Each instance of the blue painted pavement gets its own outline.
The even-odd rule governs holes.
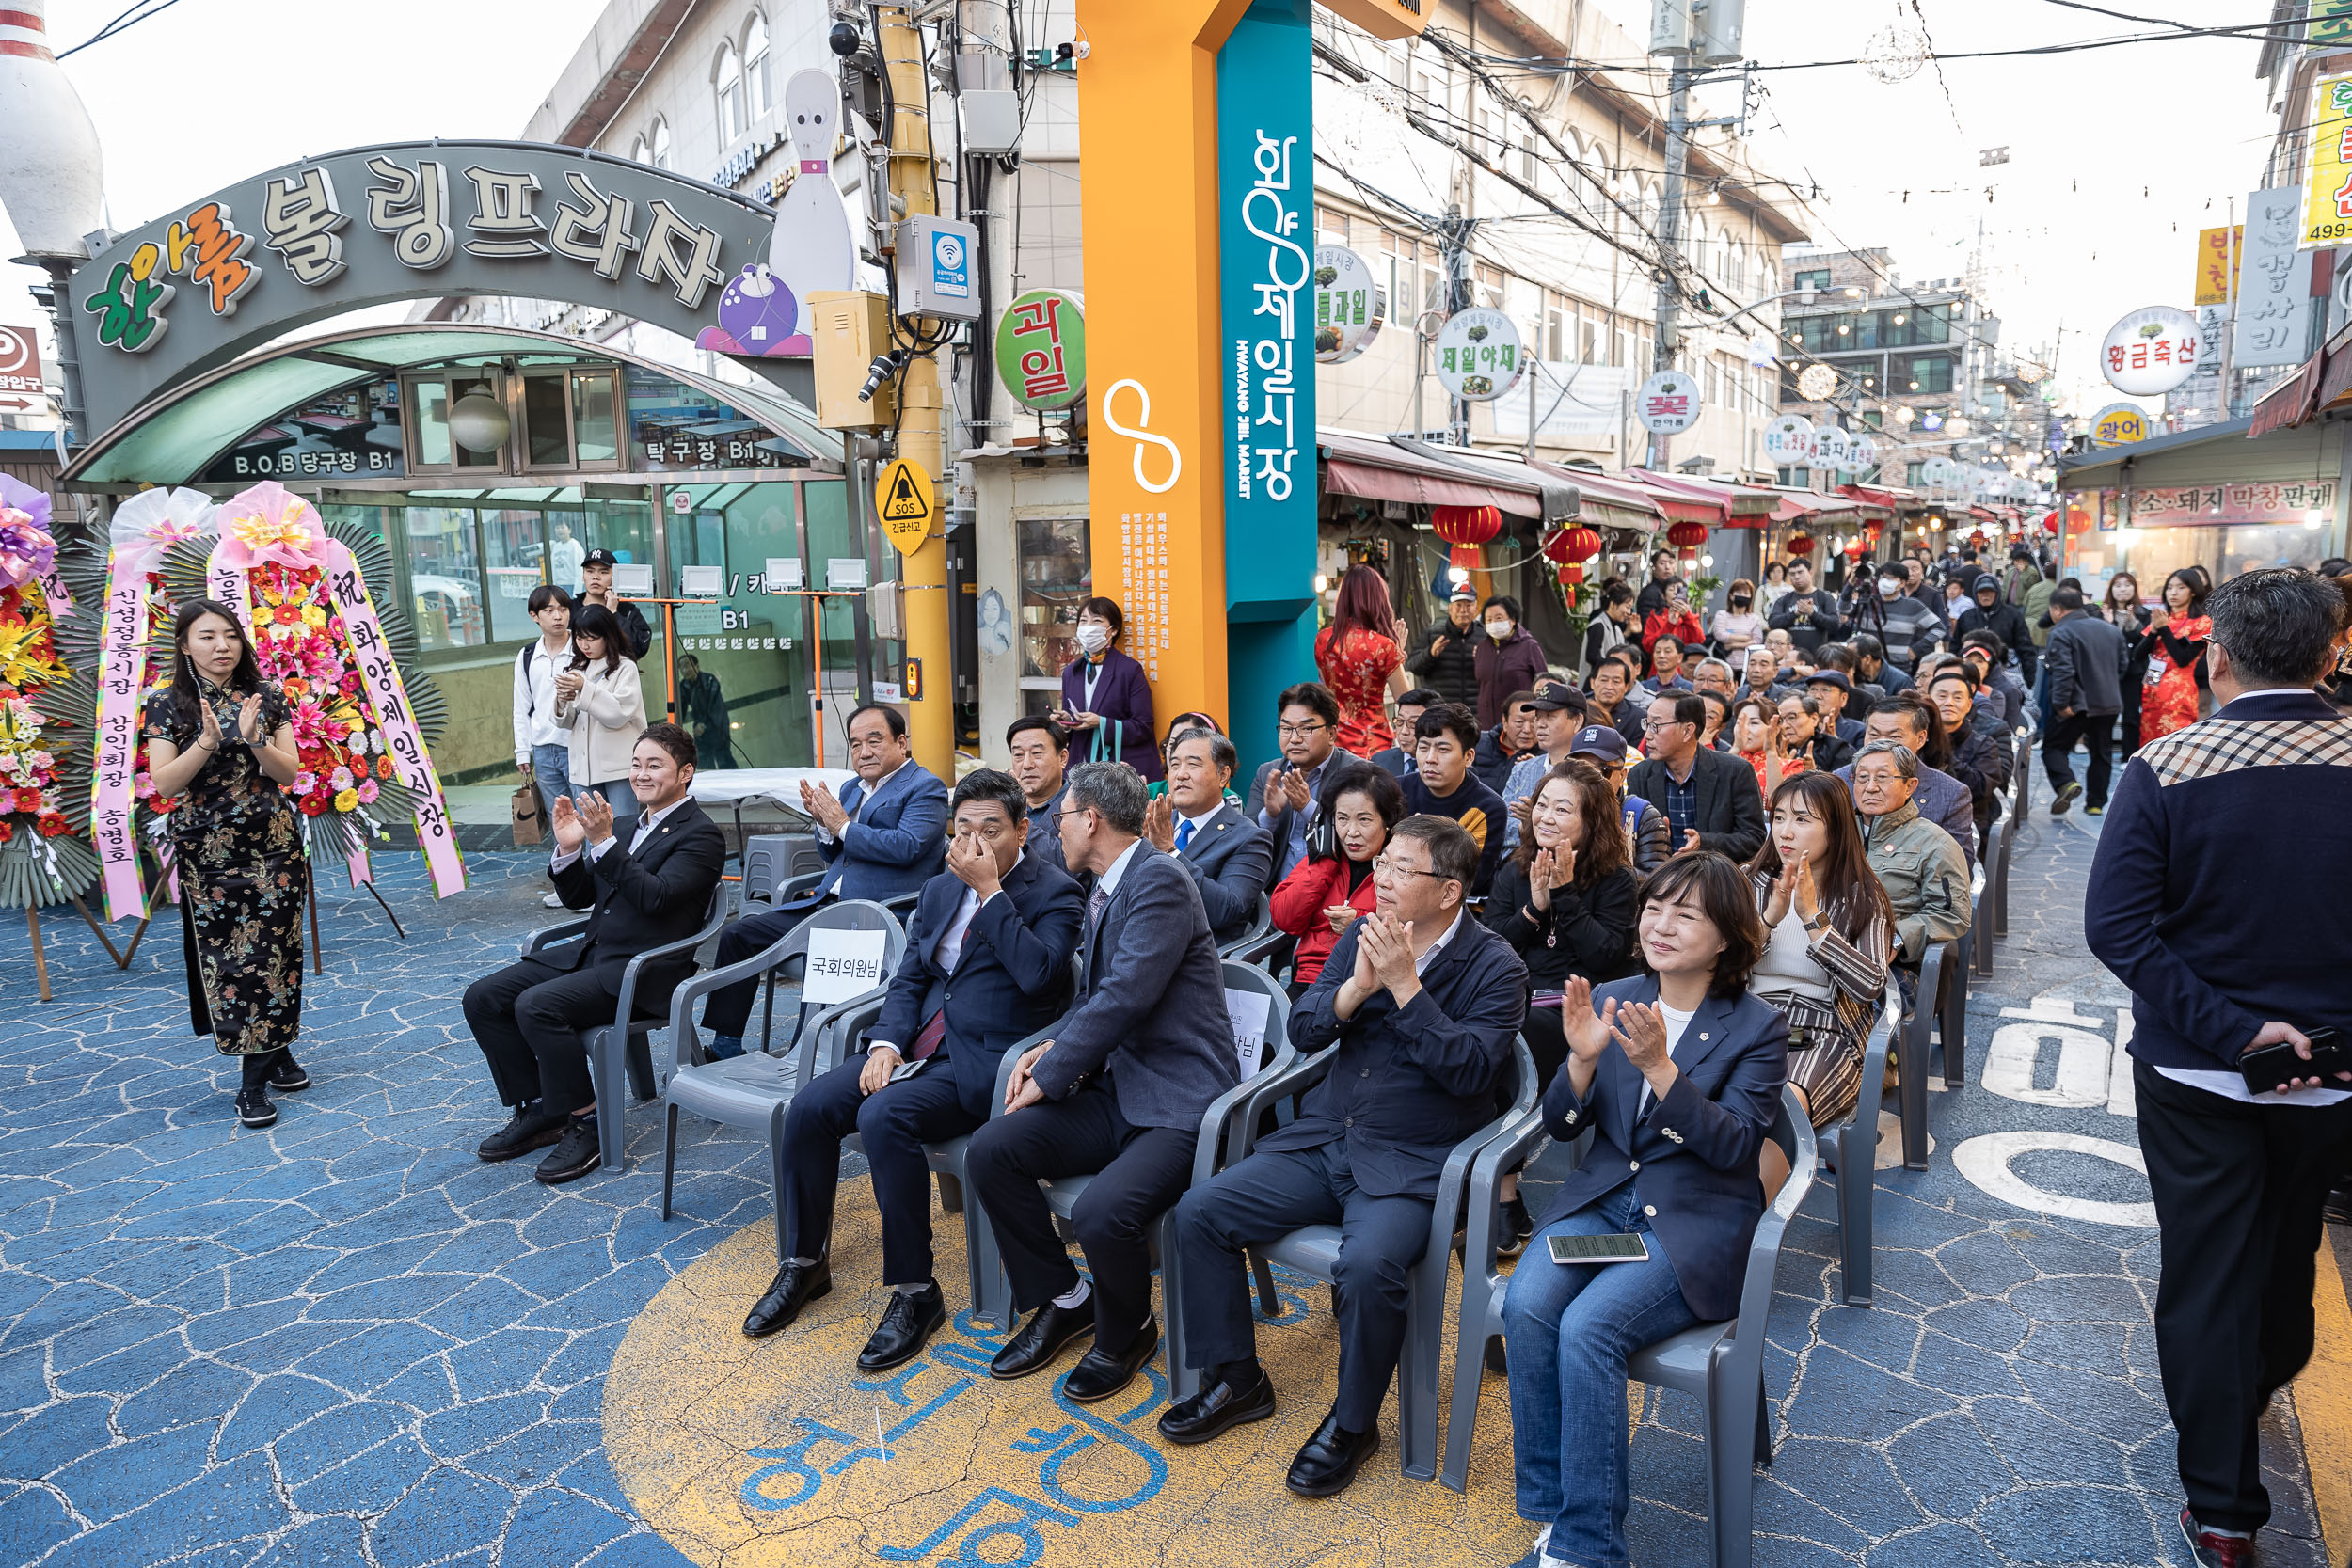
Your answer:
[[[547,920],[536,857],[472,853],[470,891],[437,904],[413,856],[385,857],[383,890],[411,932],[403,943],[370,899],[327,879],[326,976],[308,979],[301,1057],[315,1080],[264,1133],[239,1130],[230,1106],[237,1067],[187,1033],[176,919],[160,919],[128,974],[117,973],[79,922],[44,921],[58,1000],[33,1003],[23,927],[0,928],[11,1025],[0,1046],[0,1564],[675,1564],[686,1560],[629,1513],[601,1449],[605,1374],[627,1324],[672,1276],[739,1229],[770,1219],[763,1147],[751,1138],[691,1129],[681,1148],[679,1219],[659,1221],[659,1127],[643,1108],[631,1118],[632,1170],[549,1190],[530,1180],[529,1162],[483,1166],[471,1147],[503,1119],[458,1009],[462,989]],[[1836,1243],[1826,1182],[1788,1237],[1767,1365],[1781,1448],[1756,1499],[1760,1564],[2179,1563],[2170,1445],[2147,1322],[2156,1261],[2153,1230],[2031,1213],[1961,1176],[1951,1153],[1973,1138],[2017,1130],[2132,1144],[2130,1117],[2058,1094],[2059,1050],[2045,1042],[2026,1075],[2040,1101],[1968,1087],[1931,1096],[1938,1148],[1930,1172],[1880,1171],[1877,1307],[1834,1307]],[[2018,847],[2011,933],[1972,1005],[1970,1075],[1981,1080],[2004,1010],[2074,1008],[2112,1038],[2118,992],[2080,950],[2078,903],[2090,839],[2042,817]],[[1693,1405],[1653,1395],[1631,1449],[1637,1562],[1703,1562],[1705,1483]],[[2109,1202],[2145,1202],[2145,1183],[2108,1158],[2042,1148],[2007,1166],[2027,1187]],[[2309,1497],[2281,1471],[2269,1564],[2318,1564]],[[2273,1433],[2290,1467],[2296,1436],[2283,1401]]]

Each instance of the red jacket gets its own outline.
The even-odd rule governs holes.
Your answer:
[[[1706,641],[1706,632],[1695,611],[1687,611],[1678,617],[1666,610],[1651,611],[1645,619],[1640,641],[1645,657],[1661,635],[1673,635],[1686,650],[1702,646]]]
[[[1272,923],[1279,928],[1300,939],[1296,945],[1295,979],[1306,984],[1315,981],[1338,939],[1323,913],[1326,908],[1343,901],[1361,913],[1370,913],[1376,905],[1374,878],[1365,875],[1352,897],[1346,895],[1349,863],[1343,857],[1323,861],[1302,861],[1270,894]]]

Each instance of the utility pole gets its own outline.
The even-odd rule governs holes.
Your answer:
[[[1690,141],[1689,102],[1692,76],[1692,56],[1677,55],[1669,74],[1670,95],[1659,233],[1661,254],[1658,273],[1653,373],[1675,368],[1679,341],[1680,289],[1676,271],[1681,257],[1685,175]],[[1651,436],[1647,467],[1661,472],[1668,468],[1671,436],[1660,434]]]
[[[1467,240],[1475,221],[1464,218],[1459,202],[1449,204],[1439,230],[1439,250],[1445,283],[1444,316],[1448,318],[1470,306],[1470,298]],[[1457,395],[1448,397],[1448,444],[1464,447],[1470,446],[1470,401]]]
[[[945,517],[953,482],[939,365],[933,350],[918,350],[905,366],[899,387],[897,453],[931,474],[935,492],[930,532],[917,548],[901,556],[906,657],[922,671],[919,696],[907,703],[914,757],[942,779],[953,780],[955,736]],[[930,110],[931,99],[919,30],[906,5],[882,5],[876,11],[876,44],[890,93],[886,215],[938,214],[938,203]],[[914,330],[894,323],[894,332]]]

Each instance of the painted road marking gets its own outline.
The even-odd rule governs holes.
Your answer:
[[[2059,1132],[2018,1131],[1981,1135],[1963,1142],[1952,1151],[1955,1169],[1988,1195],[2018,1208],[2057,1217],[2106,1225],[2153,1228],[2157,1222],[2153,1202],[2119,1202],[2056,1194],[2026,1181],[2011,1170],[2010,1162],[2027,1152],[2060,1151],[2088,1155],[2113,1162],[2145,1177],[2144,1164],[2137,1148],[2109,1140]]]
[[[1056,1393],[1074,1350],[1051,1372],[1007,1384],[990,1378],[989,1360],[1005,1340],[959,1311],[918,1358],[879,1380],[860,1377],[853,1361],[884,1304],[879,1229],[867,1179],[843,1181],[833,1256],[834,1291],[770,1340],[745,1340],[739,1319],[773,1273],[774,1227],[764,1218],[732,1236],[677,1275],[635,1319],[612,1360],[602,1410],[606,1453],[629,1506],[684,1556],[707,1568],[871,1568],[875,1562],[1087,1568],[1123,1562],[1509,1563],[1524,1554],[1534,1528],[1515,1517],[1508,1398],[1502,1378],[1484,1380],[1467,1498],[1434,1483],[1406,1480],[1398,1470],[1393,1393],[1383,1418],[1383,1446],[1337,1508],[1291,1497],[1281,1483],[1292,1457],[1324,1417],[1336,1394],[1336,1334],[1324,1287],[1277,1270],[1284,1313],[1259,1327],[1258,1348],[1281,1400],[1276,1418],[1196,1449],[1164,1445],[1152,1426],[1168,1397],[1163,1357],[1124,1395],[1100,1405],[1076,1405]],[[935,1213],[936,1273],[958,1308],[966,1276],[961,1216]]]
[[[2304,1443],[2307,1470],[2317,1505],[2328,1561],[2352,1563],[2352,1304],[2346,1303],[2346,1255],[2352,1248],[2347,1232],[2323,1227],[2314,1297],[2315,1344],[2313,1356],[2292,1388]]]

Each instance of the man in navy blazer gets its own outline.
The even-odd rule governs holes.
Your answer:
[[[1204,728],[1182,732],[1168,747],[1166,792],[1147,809],[1146,837],[1155,849],[1173,856],[1194,880],[1216,942],[1221,948],[1242,936],[1257,915],[1273,853],[1272,839],[1241,811],[1225,803],[1225,792],[1237,767],[1237,751],[1228,737]]]
[[[905,720],[895,707],[869,704],[851,713],[847,727],[855,779],[844,785],[839,799],[803,780],[800,791],[829,867],[813,895],[798,902],[734,922],[723,933],[717,956],[722,967],[748,958],[789,934],[815,905],[840,899],[883,900],[916,892],[940,872],[945,861],[948,792],[938,778],[913,761]],[[741,1054],[744,1030],[761,984],[755,976],[713,991],[707,1000],[703,1024],[713,1033],[710,1053],[722,1058]]]
[[[2153,1313],[2157,1353],[2186,1501],[2180,1525],[2196,1562],[2252,1561],[2252,1539],[2270,1514],[2259,1462],[2258,1425],[2276,1390],[2297,1375],[2314,1347],[2314,1257],[2320,1246],[2323,1204],[2352,1147],[2352,1082],[2303,1068],[2290,1091],[2250,1092],[2239,1069],[2247,1051],[2281,1044],[2302,1056],[2322,1026],[2352,1032],[2352,903],[2343,896],[2343,867],[2352,860],[2352,722],[2312,689],[2331,668],[2346,609],[2333,582],[2299,569],[2249,571],[2216,588],[2204,607],[2213,623],[2203,657],[2217,713],[2142,747],[2125,765],[2101,834],[2083,905],[2087,946],[2134,994],[2133,1078],[2138,1136],[2160,1233],[2162,1260]]]
[[[1260,1142],[1255,1152],[1184,1196],[1176,1218],[1188,1361],[1204,1371],[1203,1392],[1165,1411],[1158,1428],[1173,1443],[1197,1443],[1275,1411],[1274,1390],[1255,1356],[1244,1248],[1311,1224],[1338,1224],[1343,1236],[1336,1280],[1341,1338],[1338,1401],[1293,1463],[1286,1484],[1300,1496],[1332,1496],[1377,1447],[1378,1415],[1404,1342],[1409,1271],[1426,1253],[1440,1170],[1454,1146],[1495,1117],[1495,1091],[1509,1068],[1527,1001],[1526,970],[1512,947],[1464,910],[1481,853],[1468,831],[1445,817],[1416,816],[1400,822],[1374,866],[1377,909],[1351,925],[1291,1017],[1291,1040],[1302,1053],[1334,1048],[1327,1074],[1306,1094],[1298,1118]]]
[[[1097,879],[1088,902],[1076,1007],[1012,1069],[1002,1114],[973,1136],[966,1160],[970,1185],[993,1227],[1018,1308],[1034,1314],[992,1362],[993,1376],[1009,1379],[1042,1370],[1071,1340],[1091,1332],[1094,1344],[1064,1381],[1061,1391],[1079,1403],[1105,1400],[1129,1385],[1158,1345],[1158,1326],[1151,1309],[1150,1230],[1189,1184],[1202,1115],[1240,1076],[1218,956],[1195,881],[1176,861],[1141,840],[1148,800],[1140,776],[1121,763],[1088,763],[1072,771],[1063,800],[1062,840],[1068,866]],[[1092,1275],[1090,1286],[1073,1268],[1038,1180],[1093,1174],[1071,1218]]]
[[[930,1181],[924,1146],[973,1132],[988,1120],[1001,1053],[1057,1018],[1067,990],[1081,909],[1080,890],[1057,866],[1025,850],[1026,812],[1022,786],[1007,773],[982,768],[957,784],[947,870],[926,884],[917,904],[905,954],[864,1053],[799,1090],[785,1112],[785,1256],[773,1281],[745,1320],[744,1334],[760,1338],[790,1324],[809,1300],[831,1290],[829,1245],[842,1141],[852,1131],[862,1139],[882,1223],[884,1283],[895,1288],[888,1307],[857,1364],[869,1376],[913,1358],[946,1314],[932,1271]]]

